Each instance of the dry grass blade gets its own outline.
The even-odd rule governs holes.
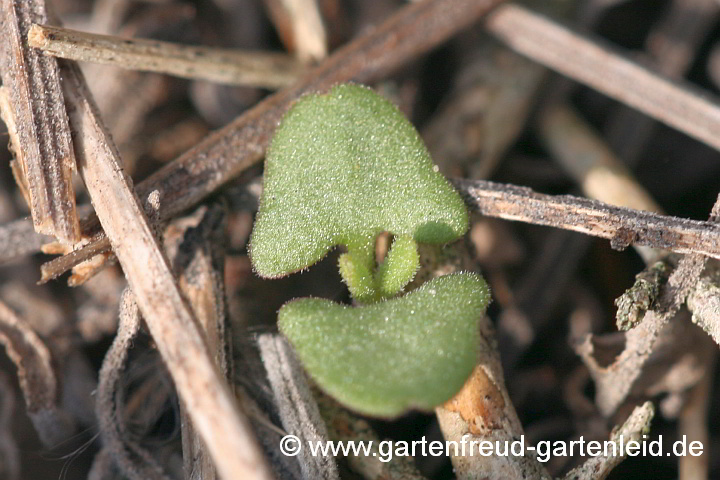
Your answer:
[[[457,179],[453,181],[472,209],[484,215],[574,231],[610,240],[612,248],[623,249],[634,244],[670,250],[680,253],[694,253],[720,259],[720,225],[713,222],[696,221],[614,206],[597,201],[565,195],[555,196],[540,194],[528,188],[485,181],[472,181]]]
[[[228,387],[215,367],[194,315],[183,298],[171,272],[167,259],[161,250],[140,200],[133,190],[130,179],[124,174],[118,153],[106,129],[102,123],[80,72],[75,64],[65,64],[63,71],[65,94],[69,103],[79,170],[84,180],[97,214],[121,264],[151,333],[173,379],[179,395],[189,412],[194,425],[206,443],[221,475],[226,478],[269,479],[271,475],[267,465],[251,434],[248,422],[238,409]]]
[[[114,65],[129,69],[164,73],[185,78],[204,80],[238,86],[251,86],[273,89],[285,87],[293,83],[305,69],[300,62],[284,54],[263,52],[246,52],[176,44],[154,40],[133,39],[87,33],[63,28],[35,24],[30,28],[28,39],[30,45],[52,55],[72,60]]]
[[[79,240],[80,230],[75,207],[75,197],[71,179],[75,166],[75,159],[60,81],[57,61],[29,47],[27,41],[27,33],[33,22],[47,23],[47,15],[43,0],[1,0],[0,5],[0,39],[0,70],[3,80],[4,99],[0,100],[1,113],[7,125],[16,159],[22,176],[19,182],[27,184],[30,204],[35,230],[40,233],[56,236],[61,241],[72,244]]]
[[[497,9],[488,17],[486,26],[492,33],[516,51],[573,79],[589,86],[703,142],[720,151],[720,102],[708,92],[700,92],[688,85],[672,82],[604,47],[600,41],[588,39],[518,5],[507,5]]]
[[[46,446],[53,446],[72,434],[73,426],[69,418],[57,406],[58,385],[49,349],[25,321],[20,318],[2,302],[0,302],[0,343],[4,344],[8,356],[17,367],[19,380],[29,415],[41,439]]]
[[[262,159],[276,125],[292,103],[306,93],[326,90],[336,83],[351,81],[364,82],[374,79],[445,40],[453,34],[479,19],[503,0],[426,0],[403,8],[381,25],[335,52],[317,67],[311,70],[293,85],[267,98],[225,127],[209,136],[189,151],[139,184],[137,190],[139,196],[144,197],[154,190],[162,192],[161,218],[167,219],[190,207],[245,170]],[[80,251],[73,262],[58,260],[47,268],[43,278],[55,278],[73,266],[93,256]],[[107,241],[97,237],[94,243],[104,242],[109,249]]]

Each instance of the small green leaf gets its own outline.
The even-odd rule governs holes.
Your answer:
[[[417,243],[410,236],[400,236],[395,238],[386,258],[376,271],[376,284],[380,294],[384,297],[391,297],[402,291],[402,290],[413,278],[420,265]]]
[[[359,260],[354,252],[350,252],[340,255],[338,260],[339,270],[341,276],[347,285],[351,295],[354,299],[362,303],[370,303],[379,300],[378,292],[375,287],[373,274],[366,264]]]
[[[267,153],[264,176],[264,189],[251,238],[251,258],[256,272],[263,277],[279,277],[305,268],[320,260],[335,245],[364,245],[385,230],[399,236],[409,236],[419,243],[446,243],[461,237],[468,228],[468,216],[464,203],[445,178],[437,172],[423,143],[413,126],[392,104],[368,88],[348,84],[336,86],[327,95],[309,95],[302,98],[290,109],[277,129]]]
[[[463,385],[476,363],[478,339],[478,320],[483,314],[490,299],[488,287],[481,276],[473,274],[453,274],[431,280],[416,290],[401,297],[365,306],[351,307],[319,299],[300,299],[287,304],[279,311],[279,327],[293,345],[304,366],[320,387],[346,406],[364,414],[386,417],[399,415],[411,407],[428,410],[450,399]]]

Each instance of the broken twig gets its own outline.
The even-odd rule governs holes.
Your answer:
[[[79,241],[80,229],[75,208],[75,196],[71,180],[72,173],[75,169],[75,159],[60,81],[57,61],[29,47],[26,35],[33,22],[47,23],[47,14],[43,0],[1,0],[0,5],[0,67],[4,86],[0,95],[0,112],[7,125],[16,159],[23,178],[18,180],[27,185],[30,206],[35,230],[40,233],[56,236],[61,241],[71,244]]]
[[[620,464],[627,456],[627,452],[620,445],[627,445],[632,441],[642,444],[643,438],[649,431],[651,421],[654,416],[655,410],[651,402],[647,402],[640,406],[636,407],[621,427],[613,431],[610,439],[616,450],[608,449],[608,455],[595,456],[589,459],[582,465],[573,469],[564,476],[563,480],[604,480],[616,466]]]

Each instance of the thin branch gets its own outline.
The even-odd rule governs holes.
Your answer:
[[[72,244],[79,240],[80,229],[75,208],[75,196],[71,180],[72,173],[75,169],[75,159],[56,60],[30,48],[27,43],[27,33],[33,22],[47,23],[47,15],[44,2],[40,0],[1,0],[0,5],[0,64],[4,86],[0,95],[0,113],[7,124],[14,152],[22,177],[21,182],[27,185],[34,226],[37,232],[55,236],[61,241]]]
[[[69,109],[79,167],[97,214],[119,260],[150,331],[174,381],[179,396],[187,408],[195,427],[206,443],[220,474],[226,478],[269,479],[271,475],[264,458],[251,433],[248,421],[239,411],[228,387],[215,367],[194,315],[183,298],[139,199],[132,187],[131,181],[123,172],[118,152],[101,120],[83,77],[76,65],[63,61],[63,85]]]
[[[72,60],[113,65],[128,69],[164,73],[184,78],[204,80],[231,85],[260,87],[273,89],[285,87],[293,83],[304,70],[304,65],[283,53],[249,52],[176,44],[154,40],[134,39],[88,33],[62,28],[35,24],[29,29],[28,40],[30,45],[54,56]]]
[[[516,51],[575,80],[591,87],[703,142],[720,151],[720,103],[717,98],[708,92],[703,92],[685,83],[671,81],[623,57],[597,39],[589,39],[520,6],[508,4],[495,10],[487,19],[486,26],[490,32]]]
[[[614,248],[623,249],[631,245],[637,245],[669,250],[679,253],[694,253],[720,259],[720,226],[714,222],[691,220],[609,205],[598,201],[568,195],[554,196],[537,193],[528,188],[479,180],[453,179],[454,184],[461,192],[472,209],[483,215],[574,231],[610,240]],[[110,249],[106,239],[99,239],[83,249],[47,263],[43,267],[43,281],[59,276],[73,266],[91,257],[84,249],[91,249],[92,254]]]
[[[609,205],[601,202],[567,195],[554,196],[537,193],[528,188],[490,182],[455,179],[454,183],[464,196],[472,209],[484,215],[574,231],[610,240],[614,248],[622,249],[635,244],[670,250],[680,253],[694,253],[720,259],[720,225],[713,222],[691,220]]]
[[[324,91],[338,83],[351,81],[366,82],[378,78],[412,58],[436,46],[458,31],[472,24],[503,0],[424,0],[404,7],[382,24],[338,50],[317,67],[311,70],[293,85],[265,99],[225,127],[211,135],[187,152],[136,186],[138,196],[145,197],[153,190],[161,191],[163,199],[161,217],[167,219],[194,205],[230,180],[261,160],[277,124],[290,105],[305,93]],[[48,267],[48,278],[59,276],[65,269]],[[77,260],[82,261],[90,256],[78,253]],[[98,235],[94,241],[102,241]]]
[[[627,456],[627,451],[622,447],[632,441],[642,443],[644,434],[648,433],[655,411],[652,402],[647,402],[640,406],[636,407],[626,421],[611,436],[610,441],[614,443],[617,453],[592,457],[582,465],[573,469],[564,476],[563,480],[604,480],[616,466],[620,464]],[[613,450],[608,449],[608,454]]]

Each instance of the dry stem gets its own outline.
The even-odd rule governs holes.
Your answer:
[[[552,196],[537,193],[528,188],[490,182],[455,179],[454,184],[463,193],[472,209],[484,215],[574,231],[611,240],[611,246],[621,249],[633,244],[671,250],[680,253],[695,253],[720,259],[720,224],[690,220],[608,205],[597,201],[565,195],[561,196]]]
[[[304,69],[302,64],[288,56],[280,53],[248,52],[176,44],[154,40],[132,39],[81,32],[63,28],[34,24],[28,34],[29,45],[55,56],[73,60],[115,65],[127,69],[164,73],[185,78],[204,80],[238,86],[251,86],[273,89],[285,87],[293,83]]]

